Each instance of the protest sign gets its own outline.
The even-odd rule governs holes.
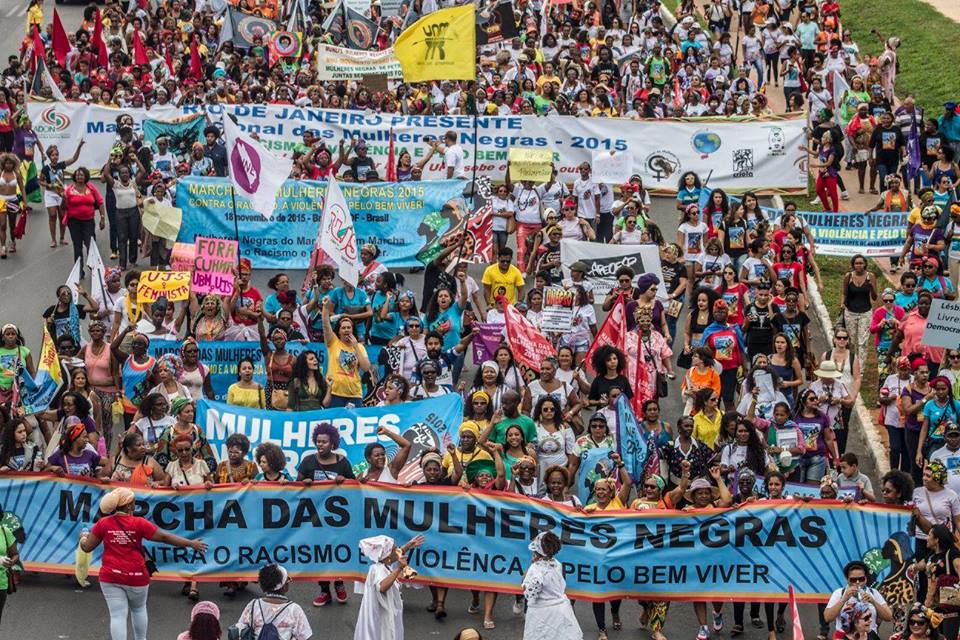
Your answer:
[[[512,181],[517,182],[525,180],[541,183],[548,181],[552,174],[553,151],[549,150],[544,150],[528,148],[510,148],[508,154],[510,165],[510,177]]]
[[[382,249],[378,261],[390,268],[424,266],[441,250],[441,242],[467,227],[472,244],[464,248],[463,256],[471,255],[484,243],[471,225],[475,220],[482,225],[483,218],[471,217],[462,193],[465,185],[461,179],[424,182],[386,183],[344,183],[340,186],[354,219],[354,229],[359,246],[370,242]],[[240,255],[251,259],[254,268],[273,269],[304,269],[308,267],[320,224],[327,185],[320,181],[286,181],[278,194],[276,211],[269,221],[251,209],[245,200],[239,198],[236,203],[240,240]],[[178,240],[192,243],[196,236],[234,238],[233,207],[228,179],[187,177],[177,180],[177,204],[183,208],[184,220]]]
[[[543,305],[540,326],[542,331],[564,333],[569,332],[572,328],[576,291],[572,289],[565,289],[561,287],[546,287],[543,293]]]
[[[921,344],[929,346],[956,349],[960,346],[960,302],[945,300],[941,298],[934,298],[931,303]]]
[[[628,181],[632,173],[633,160],[630,151],[617,152],[599,151],[594,153],[592,161],[592,172],[591,176],[594,182],[602,184],[622,184]]]
[[[137,299],[139,303],[152,303],[162,296],[170,302],[175,302],[185,300],[189,297],[191,273],[182,271],[166,271],[148,270],[141,273],[137,290]]]
[[[474,324],[479,330],[479,334],[475,335],[472,341],[473,357],[474,363],[481,363],[485,360],[493,360],[496,350],[503,341],[504,337],[504,323],[497,323],[475,322]]]
[[[202,341],[198,343],[199,351],[198,358],[207,370],[215,400],[225,401],[229,386],[237,381],[237,363],[242,359],[250,359],[254,367],[253,380],[263,386],[267,384],[264,356],[257,341]],[[289,341],[285,348],[291,355],[295,356],[306,350],[312,350],[318,356],[318,366],[323,371],[326,367],[326,349],[324,343],[302,343],[298,341]],[[165,340],[151,340],[147,350],[151,356],[158,357],[167,353],[178,354],[182,345],[181,341]]]
[[[195,294],[204,294],[211,293],[227,296],[233,294],[234,284],[234,270],[238,262],[238,242],[234,240],[197,236],[195,240],[194,263],[193,268],[192,287]]]
[[[381,407],[335,408],[311,411],[289,412],[252,409],[201,399],[197,405],[196,424],[202,428],[215,451],[222,460],[226,458],[226,438],[233,433],[242,433],[250,439],[252,449],[262,442],[274,442],[282,448],[287,461],[287,470],[294,475],[303,457],[315,451],[311,430],[319,423],[329,422],[340,431],[340,449],[353,463],[356,476],[366,469],[364,454],[366,445],[376,442],[383,444],[389,457],[395,450],[397,445],[387,437],[377,435],[378,428],[383,427],[401,435],[414,444],[398,479],[401,483],[422,478],[419,459],[429,449],[444,451],[448,443],[458,444],[458,429],[463,420],[463,400],[460,394],[452,393],[432,398]]]
[[[620,245],[600,244],[592,242],[563,239],[561,243],[561,264],[565,278],[570,276],[570,267],[574,262],[581,261],[587,265],[585,279],[591,284],[596,301],[600,303],[610,290],[617,286],[616,271],[622,267],[628,267],[632,269],[636,277],[644,273],[654,273],[660,280],[657,291],[657,298],[666,299],[667,293],[663,280],[659,252],[659,248],[654,245]]]
[[[351,49],[323,44],[318,44],[317,49],[317,70],[319,79],[331,81],[354,80],[361,80],[366,76],[376,74],[385,75],[388,79],[397,80],[403,77],[402,70],[392,48],[380,51],[374,51]]]
[[[545,357],[556,355],[556,350],[547,338],[524,316],[512,305],[506,305],[505,310],[507,341],[516,362],[533,370],[539,372],[541,363]]]
[[[821,494],[821,486],[819,482],[793,482],[787,481],[784,486],[783,493],[784,496],[791,496],[795,498],[808,498],[819,499]],[[855,500],[859,499],[860,493],[859,488],[839,488],[837,492],[837,499],[842,500],[846,499]],[[762,485],[763,479],[758,477],[761,491],[763,489]]]
[[[191,243],[175,242],[171,252],[169,264],[172,271],[189,271],[193,269],[195,258],[195,244]]]
[[[163,204],[151,197],[144,200],[142,222],[145,229],[155,236],[168,240],[176,240],[182,221],[182,213],[179,208]]]
[[[497,43],[519,36],[512,1],[502,1],[491,7],[488,3],[483,3],[478,9],[476,16],[476,42],[478,46]]]
[[[837,585],[844,584],[843,566],[850,561],[881,555],[884,547],[908,544],[909,508],[824,501],[773,500],[757,502],[740,509],[679,511],[627,511],[584,514],[566,506],[510,493],[434,486],[408,487],[348,481],[338,486],[329,481],[310,485],[264,483],[175,490],[138,487],[134,513],[147,518],[163,530],[193,539],[202,537],[210,548],[204,553],[144,541],[145,550],[159,565],[154,580],[254,580],[263,564],[280,560],[293,578],[304,580],[364,580],[369,567],[356,541],[378,533],[403,541],[423,533],[426,544],[406,554],[419,574],[414,583],[520,594],[523,576],[530,563],[529,541],[542,531],[554,531],[565,543],[557,559],[563,566],[569,597],[579,600],[785,601],[791,584],[800,602],[825,602]],[[73,541],[81,527],[92,527],[100,498],[113,488],[96,481],[47,475],[5,474],[0,480],[5,509],[20,518],[28,535],[19,550],[27,571],[74,574],[73,548],[51,541]],[[879,565],[875,587],[903,579],[894,567]],[[99,573],[102,546],[93,552],[90,575]]]

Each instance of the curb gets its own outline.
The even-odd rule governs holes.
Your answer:
[[[890,471],[889,458],[881,444],[881,435],[869,411],[858,394],[853,410],[863,429],[863,431],[879,477]],[[833,327],[831,314],[825,306],[816,283],[811,277],[807,282],[807,290],[814,310],[820,325],[828,339],[828,344],[832,344],[833,336]],[[774,208],[783,209],[783,199],[778,195],[773,195],[772,202]]]

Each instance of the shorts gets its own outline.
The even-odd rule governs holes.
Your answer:
[[[724,369],[720,375],[721,391],[720,395],[725,402],[732,403],[735,399],[737,388],[737,369]]]
[[[62,204],[63,200],[62,196],[57,193],[53,191],[48,191],[44,190],[44,206],[48,208],[54,207],[58,207]]]

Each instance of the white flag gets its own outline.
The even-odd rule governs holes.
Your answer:
[[[351,214],[344,196],[335,178],[331,175],[329,181],[322,214],[319,248],[334,262],[342,279],[356,287],[359,281],[360,265],[358,247]]]
[[[271,218],[276,204],[276,194],[290,174],[293,159],[280,157],[268,151],[258,142],[246,134],[228,116],[223,118],[225,140],[231,179],[236,195],[246,197],[251,203],[253,209],[268,219]]]
[[[113,300],[118,294],[111,294],[107,291],[106,284],[105,267],[96,242],[91,242],[88,251],[86,265],[90,271],[91,284],[89,290],[91,295],[98,303],[101,310],[106,310],[111,313]]]
[[[82,267],[82,257],[77,259],[64,284],[71,289],[74,304],[79,304],[80,296],[77,287],[80,284]]]

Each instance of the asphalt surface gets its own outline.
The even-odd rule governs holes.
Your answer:
[[[87,590],[78,589],[71,576],[27,574],[17,593],[8,597],[0,626],[0,638],[96,640],[109,637],[107,609],[96,584]],[[0,321],[18,324],[32,350],[39,351],[42,328],[41,312],[55,301],[55,288],[64,282],[73,262],[71,245],[50,249],[46,213],[36,205],[28,221],[27,236],[18,243],[18,252],[0,263]],[[428,590],[404,590],[406,634],[408,638],[454,637],[463,627],[481,627],[482,616],[468,614],[469,595],[462,591],[451,592],[447,599],[448,619],[438,623],[425,609],[430,600]],[[305,608],[316,638],[338,640],[351,639],[361,597],[351,594],[345,606],[333,603],[319,610],[310,605],[318,590],[315,583],[295,583],[289,595]],[[188,626],[191,603],[180,595],[180,583],[156,582],[151,587],[148,609],[150,617],[149,639],[173,639]],[[0,31],[18,36],[4,39],[0,51],[4,56],[14,52],[24,27],[26,2],[0,0]],[[523,617],[511,613],[512,596],[500,597],[495,611],[496,629],[482,632],[485,639],[513,639],[523,637]],[[256,594],[255,586],[228,601],[215,584],[201,585],[201,597],[213,599],[221,607],[223,627],[236,622],[245,603]],[[691,640],[698,631],[691,604],[675,603],[670,610],[664,632],[670,638],[683,637]],[[672,239],[678,221],[673,199],[657,199],[653,203],[652,218],[661,226],[667,239]],[[638,628],[639,605],[625,601],[621,610],[624,630],[610,632],[610,638],[634,638],[648,635]],[[586,638],[596,638],[597,630],[589,605],[580,602],[575,608]],[[675,389],[662,404],[662,417],[673,424],[682,412]],[[66,26],[77,25],[82,15],[82,4],[57,5]],[[815,607],[801,606],[801,617],[806,634],[811,638],[818,632]],[[727,637],[732,623],[732,605],[724,607],[725,629],[713,637]],[[407,285],[419,294],[422,290],[422,274],[407,275]],[[105,232],[98,232],[97,238],[103,258],[110,262]],[[264,291],[270,272],[255,272],[254,284]],[[753,629],[747,621],[746,638],[765,638],[765,629]],[[821,349],[825,339],[814,322],[816,342]],[[850,450],[866,450],[853,435]],[[300,283],[303,272],[291,272],[291,281]],[[479,281],[482,270],[477,266],[470,274]],[[53,2],[47,2],[44,11],[52,14]],[[607,610],[607,624],[610,629],[610,614]]]

